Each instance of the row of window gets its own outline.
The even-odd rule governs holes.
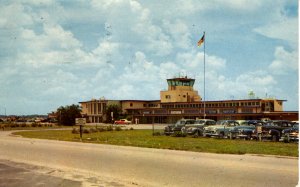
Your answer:
[[[224,107],[259,107],[263,106],[264,107],[273,106],[275,105],[271,102],[262,103],[258,102],[244,101],[246,102],[209,102],[205,103],[205,107],[211,108]],[[161,107],[164,108],[202,108],[204,107],[204,103],[198,104],[188,103],[184,103],[186,104],[161,104]],[[147,103],[149,104],[145,103],[143,105],[144,108],[151,107],[159,107],[159,104]],[[130,107],[133,107],[133,103],[130,103]],[[170,95],[166,95],[166,97],[168,96]]]
[[[191,86],[191,88],[194,84],[195,80],[189,80],[185,81],[181,80],[167,80],[168,85],[171,86]]]
[[[141,110],[131,111],[131,114],[146,114],[144,115],[151,114],[203,114],[203,110],[197,109],[194,109],[190,110],[143,110],[145,111]],[[249,108],[247,109],[242,109],[239,113],[237,110],[233,109],[226,109],[222,110],[218,109],[209,109],[205,110],[206,112],[206,114],[227,114],[244,113],[255,113],[258,111]]]
[[[260,103],[258,102],[228,102],[226,103],[205,103],[205,106],[208,107],[233,107],[244,106],[255,107],[259,107],[260,105]],[[204,103],[200,104],[162,104],[162,108],[200,108],[204,107]]]
[[[106,107],[106,103],[89,103],[85,105],[87,106],[86,107],[87,109],[89,114],[100,114],[104,112],[105,112]]]
[[[134,110],[128,111],[128,115],[129,114],[135,115],[133,114],[140,115],[161,114],[195,114],[195,115],[204,113],[204,110],[202,109],[194,109],[184,110],[180,109],[176,110],[169,110],[165,109],[167,110]],[[233,109],[206,109],[206,114],[225,114],[250,113],[257,113],[257,110],[249,108],[245,108],[247,109],[241,109],[240,111]]]

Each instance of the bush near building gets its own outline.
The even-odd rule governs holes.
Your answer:
[[[75,125],[75,118],[81,118],[81,109],[79,105],[78,105],[72,104],[74,105],[66,106],[62,106],[57,109],[57,116],[58,124],[62,125],[71,126]]]

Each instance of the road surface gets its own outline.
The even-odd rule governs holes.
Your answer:
[[[290,158],[267,156],[239,155],[228,155],[166,150],[95,144],[32,139],[10,136],[10,132],[0,131],[0,159],[6,161],[28,164],[48,169],[41,169],[45,173],[75,181],[81,181],[82,186],[93,186],[96,184],[99,186],[195,186],[228,186],[232,187],[237,186],[270,186],[274,187],[278,186],[293,187],[298,184],[298,159],[294,158]]]

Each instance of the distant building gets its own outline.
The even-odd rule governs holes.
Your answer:
[[[114,104],[118,105],[121,107],[123,114],[125,114],[132,119],[133,123],[173,123],[179,119],[184,118],[205,118],[217,120],[224,119],[235,119],[244,120],[267,118],[275,120],[283,119],[290,120],[298,120],[298,111],[283,111],[283,102],[287,101],[273,98],[259,99],[251,97],[249,99],[237,100],[203,101],[201,97],[193,87],[195,80],[185,77],[178,77],[180,78],[167,79],[168,85],[168,90],[160,92],[160,100],[119,100],[93,99],[89,101],[79,102],[82,107],[82,115],[86,116],[92,123],[104,122],[106,119],[105,110],[107,105]]]

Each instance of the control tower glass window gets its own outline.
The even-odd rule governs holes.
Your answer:
[[[168,80],[167,81],[169,86],[189,86],[193,87],[195,80],[193,79],[170,79]]]

